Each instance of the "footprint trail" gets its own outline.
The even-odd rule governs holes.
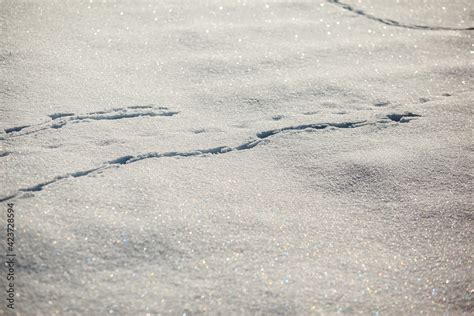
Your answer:
[[[410,112],[398,114],[394,113],[387,115],[376,121],[365,121],[332,123],[318,123],[289,126],[276,129],[257,132],[253,138],[234,147],[224,146],[220,146],[203,149],[198,149],[187,151],[151,152],[135,155],[130,155],[122,156],[104,163],[98,167],[57,176],[50,180],[32,185],[28,187],[18,189],[16,193],[8,196],[0,197],[0,202],[6,201],[15,198],[22,197],[24,194],[41,191],[45,188],[53,184],[69,179],[87,176],[98,173],[110,168],[119,167],[149,159],[188,157],[196,157],[208,155],[217,155],[253,149],[260,144],[264,144],[272,138],[282,134],[287,133],[316,130],[333,129],[351,129],[371,125],[376,125],[380,124],[389,126],[395,124],[406,123],[421,116]]]
[[[175,111],[170,111],[165,107],[158,107],[151,105],[144,106],[135,106],[116,108],[110,110],[93,112],[84,114],[64,113],[54,113],[47,115],[52,119],[36,125],[25,125],[8,128],[3,130],[8,138],[20,137],[33,134],[50,129],[60,129],[68,124],[83,123],[94,121],[131,119],[134,118],[143,117],[172,116],[180,113]]]

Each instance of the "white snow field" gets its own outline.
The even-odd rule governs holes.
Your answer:
[[[0,73],[1,255],[1,314],[38,315],[232,315],[323,315],[346,314],[383,315],[470,315],[474,314],[473,129],[473,3],[469,0],[340,0],[276,1],[247,0],[166,1],[134,0],[42,1],[0,0]],[[15,204],[15,311],[6,307],[7,203]]]

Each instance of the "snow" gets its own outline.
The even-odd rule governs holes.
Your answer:
[[[457,314],[473,312],[472,103],[472,6],[469,1],[432,0],[418,3],[403,0],[285,1],[97,1],[64,1],[0,2],[2,30],[0,37],[0,118],[1,204],[14,203],[16,224],[16,311],[25,314],[205,314],[209,313],[266,314]],[[0,230],[2,252],[6,230]],[[1,287],[7,282],[2,271]]]

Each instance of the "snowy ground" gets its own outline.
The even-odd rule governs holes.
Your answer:
[[[185,314],[330,314],[469,314],[474,312],[473,227],[472,56],[473,6],[469,0],[453,0],[228,1],[0,1],[1,195],[4,221],[8,203],[14,203],[16,219],[16,311],[24,315]],[[1,247],[5,247],[6,229],[1,229]],[[2,289],[6,287],[5,268],[0,279]]]

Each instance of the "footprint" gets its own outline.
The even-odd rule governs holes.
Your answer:
[[[199,134],[207,132],[206,131],[206,129],[202,128],[198,128],[200,129],[194,129],[191,131],[195,134]]]
[[[20,126],[4,129],[5,133],[9,134],[11,133],[18,132],[26,128],[30,127],[30,125],[24,125]]]
[[[406,112],[402,114],[395,113],[389,114],[385,118],[395,122],[402,123],[406,123],[415,118],[420,117],[422,116],[411,112]]]
[[[378,100],[374,102],[374,106],[379,107],[383,107],[387,106],[391,104],[391,102],[384,100]]]

